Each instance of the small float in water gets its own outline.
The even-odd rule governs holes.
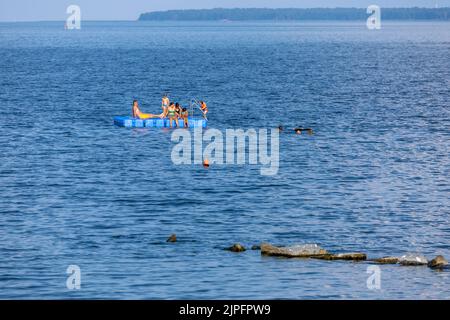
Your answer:
[[[115,116],[114,119],[114,124],[120,127],[135,128],[155,127],[156,128],[170,128],[170,120],[167,118],[159,118],[143,119],[135,118],[128,116]],[[207,128],[207,120],[200,118],[188,117],[188,128]],[[178,120],[179,124],[178,128],[184,128],[184,121]],[[172,128],[177,128],[176,124],[174,120],[172,120]]]

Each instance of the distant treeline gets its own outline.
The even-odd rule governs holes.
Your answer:
[[[243,21],[268,20],[274,21],[279,20],[283,21],[296,20],[366,20],[368,16],[366,9],[358,8],[323,8],[301,9],[292,8],[284,9],[260,9],[256,8],[230,9],[219,9],[185,10],[176,10],[152,12],[141,14],[139,20],[162,21],[170,20],[183,21],[215,21],[220,20]],[[381,8],[382,19],[387,20],[439,20],[446,21],[450,20],[450,8],[419,8]]]

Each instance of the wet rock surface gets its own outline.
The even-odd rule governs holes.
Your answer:
[[[401,265],[408,266],[417,266],[426,265],[428,264],[428,260],[422,255],[416,254],[406,254],[399,258],[399,262]]]
[[[176,242],[177,240],[177,238],[176,234],[172,234],[166,241],[167,242]]]
[[[325,249],[316,244],[302,244],[287,246],[277,246],[267,243],[263,243],[260,245],[253,245],[250,250],[261,250],[261,255],[270,256],[274,256],[292,258],[309,258],[332,261],[336,260],[357,261],[366,261],[373,264],[399,264],[403,266],[424,266],[428,265],[428,267],[439,270],[450,269],[448,261],[441,255],[437,256],[429,262],[426,257],[420,254],[409,253],[400,257],[390,256],[386,256],[379,258],[368,259],[367,254],[362,252],[355,252],[333,253],[329,252]],[[233,252],[242,252],[247,251],[245,247],[238,243],[237,243],[232,246],[224,249]]]
[[[230,247],[225,249],[225,250],[233,252],[242,252],[246,251],[246,248],[242,245],[238,243],[235,244]]]
[[[440,269],[444,268],[448,266],[448,262],[442,255],[438,255],[437,257],[428,262],[428,267],[435,269]]]
[[[397,257],[381,257],[383,258],[379,258],[370,260],[372,262],[379,264],[397,264],[399,262],[399,258]]]
[[[332,254],[328,254],[320,255],[314,258],[325,260],[343,260],[358,261],[362,261],[367,259],[367,255],[364,253],[355,252],[353,253],[346,253]]]
[[[263,243],[261,246],[261,254],[269,256],[294,257],[301,257],[306,258],[316,256],[325,255],[329,253],[327,251],[316,244],[310,244],[296,245],[284,247],[277,247],[267,243]]]

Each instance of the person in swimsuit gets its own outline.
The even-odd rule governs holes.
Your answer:
[[[178,119],[177,114],[176,116],[176,111],[175,104],[172,102],[167,109],[167,116],[169,119],[169,124],[171,128],[172,126],[172,122],[174,119],[177,127],[179,126]]]
[[[184,127],[187,128],[188,126],[188,112],[186,108],[182,108],[181,113],[181,119],[185,120],[184,121]]]
[[[175,103],[175,108],[176,114],[178,118],[181,118],[181,111],[182,109],[179,103],[177,103],[179,102]]]
[[[163,98],[162,99],[162,109],[163,111],[161,115],[161,118],[163,118],[167,117],[168,108],[170,103],[170,101],[167,95],[168,94],[164,94]]]
[[[146,119],[159,117],[159,115],[158,115],[143,113],[140,110],[139,105],[137,100],[135,100],[133,101],[132,112],[132,116],[133,118]]]
[[[200,108],[203,114],[203,115],[205,119],[208,112],[208,108],[205,102],[204,101],[200,101]]]

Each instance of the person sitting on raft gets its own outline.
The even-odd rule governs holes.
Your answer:
[[[204,101],[200,101],[200,108],[202,112],[204,117],[206,118],[206,114],[208,113],[208,108],[205,102]]]
[[[174,119],[177,127],[179,126],[178,119],[176,112],[176,108],[174,103],[172,102],[167,109],[167,116],[169,119],[169,123],[171,128],[172,126],[172,122]]]
[[[158,115],[143,113],[141,112],[137,100],[134,100],[133,102],[132,113],[132,117],[134,118],[145,119],[161,117]]]
[[[162,100],[162,109],[163,111],[161,115],[161,118],[167,117],[168,108],[170,103],[170,101],[167,94],[164,94]]]

